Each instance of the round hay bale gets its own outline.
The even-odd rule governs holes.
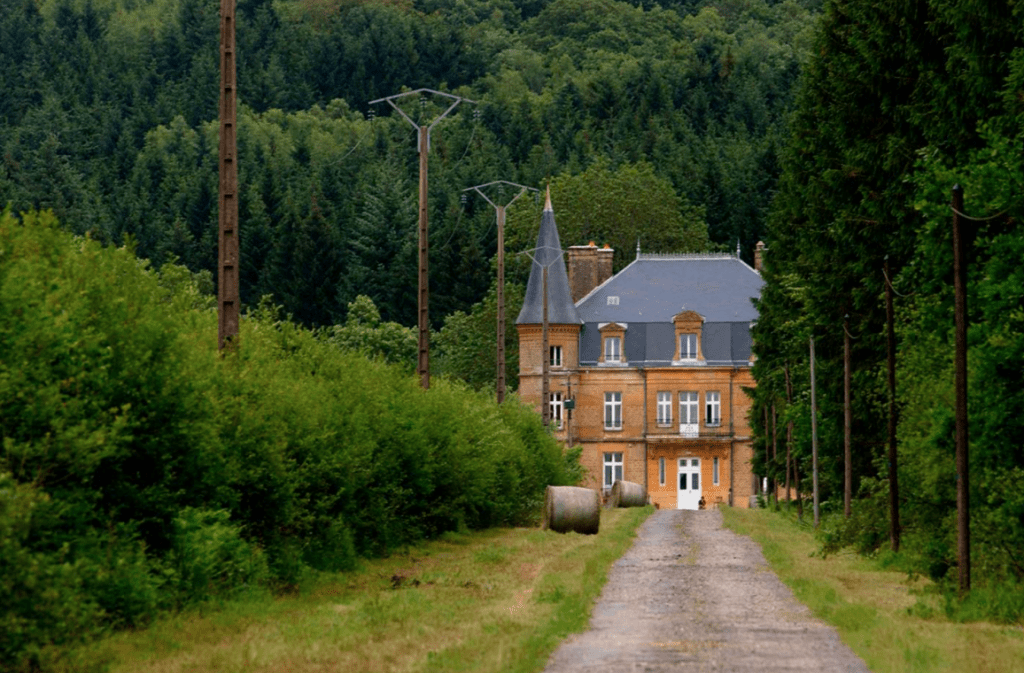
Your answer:
[[[618,507],[640,507],[646,505],[648,501],[648,495],[645,488],[641,484],[620,480],[616,480],[612,486],[609,506],[613,508]]]
[[[562,533],[573,531],[583,534],[598,534],[600,520],[600,499],[597,491],[587,488],[564,486],[548,486],[546,490],[543,523],[543,528]]]

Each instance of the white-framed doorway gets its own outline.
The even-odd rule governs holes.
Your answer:
[[[701,466],[699,458],[680,458],[678,462],[677,483],[677,509],[698,510],[702,492]]]

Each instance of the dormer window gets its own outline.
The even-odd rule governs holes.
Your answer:
[[[703,364],[705,360],[701,340],[704,317],[694,311],[685,310],[675,316],[673,320],[675,328],[676,340],[673,363],[678,365],[685,364],[691,365],[696,364]]]
[[[604,354],[605,362],[620,362],[621,346],[621,339],[617,336],[609,336],[604,339],[605,352]]]
[[[624,351],[625,333],[628,325],[617,323],[607,323],[599,325],[599,330],[601,334],[602,344],[601,356],[599,360],[599,364],[608,365],[620,365],[625,363],[626,359]]]
[[[697,360],[697,333],[683,333],[679,335],[679,360]]]

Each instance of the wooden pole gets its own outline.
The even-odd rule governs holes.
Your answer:
[[[794,461],[794,478],[796,495],[797,511],[798,519],[802,520],[803,516],[803,507],[801,489],[800,474],[799,461],[798,459]]]
[[[890,539],[892,551],[898,552],[900,545],[900,533],[897,462],[897,422],[895,360],[895,346],[893,292],[889,262],[886,255],[884,269],[886,296],[887,333],[887,367],[889,395],[888,444],[889,494],[890,522]]]
[[[792,502],[791,490],[792,455],[791,451],[793,439],[793,422],[791,417],[787,424],[786,453],[786,467],[785,486],[787,503]],[[787,410],[791,409],[792,401],[792,389],[788,364],[786,360],[784,368],[786,384],[786,392]]]
[[[236,110],[237,106],[235,36],[235,0],[221,0],[221,78],[219,160],[219,232],[218,249],[219,263],[218,290],[218,348],[235,347],[238,339],[240,306],[238,265],[239,259],[237,190],[238,184],[236,129]]]
[[[815,363],[814,340],[812,335],[810,341],[810,367],[811,389],[811,414],[812,436],[812,475],[814,528],[818,528],[820,521],[818,459],[817,415],[815,372]]]
[[[777,465],[777,412],[774,400],[772,406],[772,464],[771,475],[772,473],[771,490],[772,496],[777,505],[778,502],[777,491],[778,484],[776,479]]]
[[[957,184],[953,189],[952,203],[953,213],[954,281],[955,345],[955,420],[958,544],[959,588],[961,596],[970,591],[970,527],[969,504],[969,455],[967,380],[967,301],[966,294],[967,272],[965,237],[961,221],[964,197],[962,188]]]
[[[852,449],[851,445],[852,431],[851,384],[851,342],[849,330],[849,314],[844,316],[843,328],[844,332],[844,516],[848,519],[851,515],[852,485]]]
[[[497,216],[497,345],[497,370],[496,383],[497,403],[501,404],[505,397],[506,382],[505,361],[505,317],[504,294],[504,240],[505,206],[496,206]]]
[[[770,504],[770,498],[772,483],[770,473],[770,447],[769,440],[770,436],[769,427],[769,412],[768,407],[766,404],[763,409],[764,421],[765,452],[764,465],[764,472],[763,476],[765,484],[765,495],[769,502],[766,504]]]
[[[429,126],[419,126],[419,242],[418,317],[418,372],[421,382],[421,387],[425,390],[429,389],[429,285],[428,264],[429,250],[428,227],[428,172]]]

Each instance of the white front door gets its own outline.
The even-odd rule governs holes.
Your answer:
[[[677,508],[695,510],[699,509],[699,502],[701,498],[701,490],[700,459],[694,458],[681,458],[678,462],[678,468],[677,487],[678,491]]]

